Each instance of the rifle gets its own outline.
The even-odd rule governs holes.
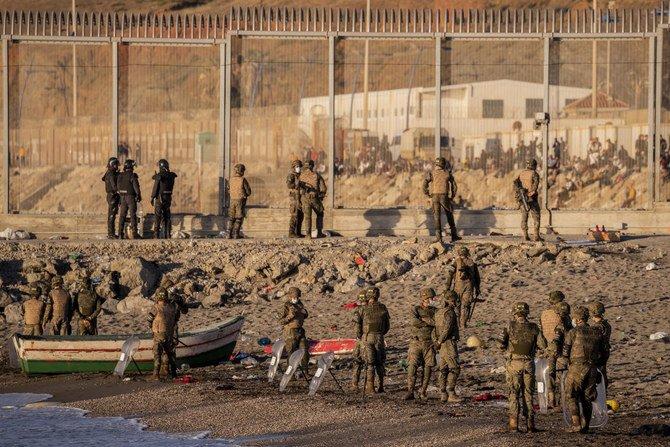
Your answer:
[[[527,197],[527,190],[523,187],[520,179],[516,178],[514,181],[514,186],[516,198],[526,212],[530,211],[530,208]]]

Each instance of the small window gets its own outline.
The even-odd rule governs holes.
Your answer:
[[[503,112],[504,108],[504,100],[483,100],[482,105],[483,111],[482,118],[503,118],[504,116]]]
[[[537,113],[543,112],[544,106],[543,99],[539,98],[526,98],[526,118],[530,118],[530,119],[534,118]]]

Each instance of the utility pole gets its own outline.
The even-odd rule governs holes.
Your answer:
[[[364,51],[364,71],[363,88],[364,92],[363,97],[363,129],[368,129],[368,114],[369,74],[369,40],[366,35]],[[370,24],[371,0],[367,0],[366,9],[366,32],[370,33]]]
[[[74,43],[72,46],[72,51],[73,83],[73,116],[76,118],[78,114],[77,109],[77,71],[76,50],[76,46]],[[73,27],[73,31],[76,36],[76,0],[72,0],[72,13]]]
[[[594,39],[592,43],[592,119],[597,117],[597,54],[597,41]],[[593,0],[593,14],[594,18],[593,25],[594,29],[593,30],[595,33],[595,28],[597,25],[596,19],[597,9],[597,0]]]

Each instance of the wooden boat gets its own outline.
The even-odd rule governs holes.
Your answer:
[[[334,352],[335,355],[347,355],[352,354],[356,344],[356,339],[348,339],[343,338],[339,339],[331,339],[309,340],[309,351],[310,355],[321,355],[327,352]],[[272,345],[264,346],[264,353],[271,355],[272,353]]]
[[[129,335],[63,336],[27,336],[15,334],[12,341],[20,367],[26,374],[54,374],[88,372],[112,372],[121,355],[121,347]],[[176,349],[177,365],[187,364],[191,367],[215,365],[230,358],[244,321],[243,317],[239,316],[228,320],[193,332],[179,333],[179,342]],[[153,343],[151,334],[138,335],[141,344],[133,357],[136,363],[128,363],[127,371],[131,372],[135,370],[149,371],[153,369]]]

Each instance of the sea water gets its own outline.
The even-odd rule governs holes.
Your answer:
[[[177,435],[154,431],[146,431],[144,426],[136,420],[117,417],[86,417],[86,412],[78,409],[54,406],[28,406],[32,404],[50,399],[50,394],[9,393],[0,395],[0,445],[15,447],[68,447],[72,446],[113,447],[125,447],[135,445],[146,447],[232,447],[237,445],[234,441],[228,440],[206,438],[207,433],[184,435]]]

